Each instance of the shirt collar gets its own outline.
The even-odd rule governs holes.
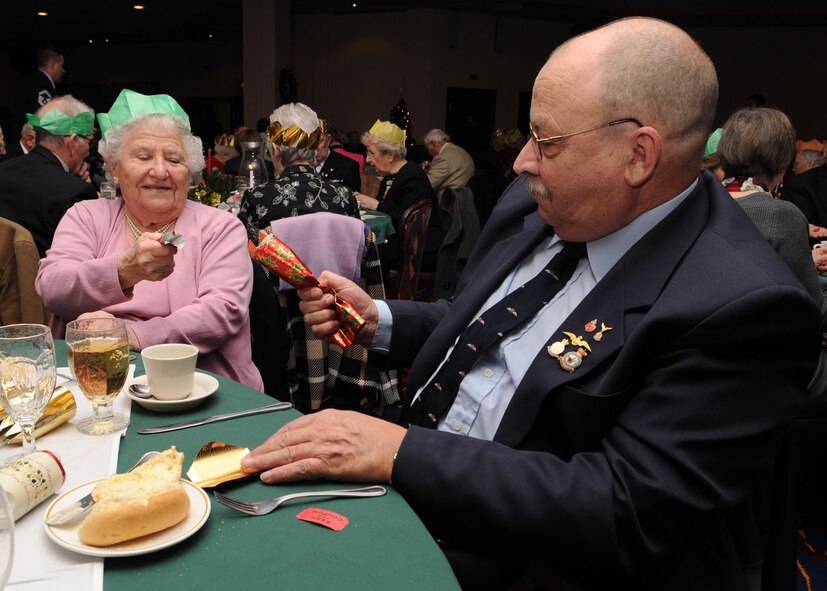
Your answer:
[[[606,236],[587,243],[588,260],[595,280],[599,282],[623,256],[628,250],[653,228],[663,220],[688,197],[698,184],[697,177],[684,191],[662,204],[640,215],[625,226]],[[556,236],[551,244],[555,244],[560,240]]]

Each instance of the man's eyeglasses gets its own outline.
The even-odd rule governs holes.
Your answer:
[[[90,147],[94,141],[94,136],[85,136],[78,134],[75,136],[78,138],[86,141]]]
[[[540,138],[529,123],[530,135],[534,142],[538,153],[538,158],[542,158],[542,151],[541,146],[544,144],[556,144],[565,139],[575,136],[593,131],[610,127],[625,123],[633,123],[640,127],[644,126],[641,122],[634,118],[623,118],[617,120],[581,131],[565,134]]]

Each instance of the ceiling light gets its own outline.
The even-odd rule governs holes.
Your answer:
[[[138,10],[143,10],[145,7],[142,5],[133,5],[133,9]]]
[[[35,14],[37,14],[37,16],[48,16],[48,13],[44,11],[39,11]]]
[[[88,40],[89,44],[93,44],[93,40],[91,39]]]

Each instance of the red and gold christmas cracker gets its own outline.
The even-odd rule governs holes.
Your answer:
[[[337,314],[340,325],[339,330],[331,336],[332,340],[343,348],[353,343],[355,336],[365,321],[357,311],[346,301],[338,297],[332,288],[320,286],[318,281],[304,262],[285,244],[275,236],[270,234],[263,239],[253,253],[252,258],[262,264],[275,273],[282,279],[297,289],[319,287],[325,292],[334,296],[334,308]]]

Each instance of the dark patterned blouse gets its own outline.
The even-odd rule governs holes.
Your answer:
[[[359,218],[358,204],[350,188],[328,181],[320,176],[311,165],[289,165],[273,181],[246,191],[242,197],[239,218],[246,226],[248,237],[257,245],[259,229],[267,228],[271,221],[282,218],[320,212],[336,213]]]

